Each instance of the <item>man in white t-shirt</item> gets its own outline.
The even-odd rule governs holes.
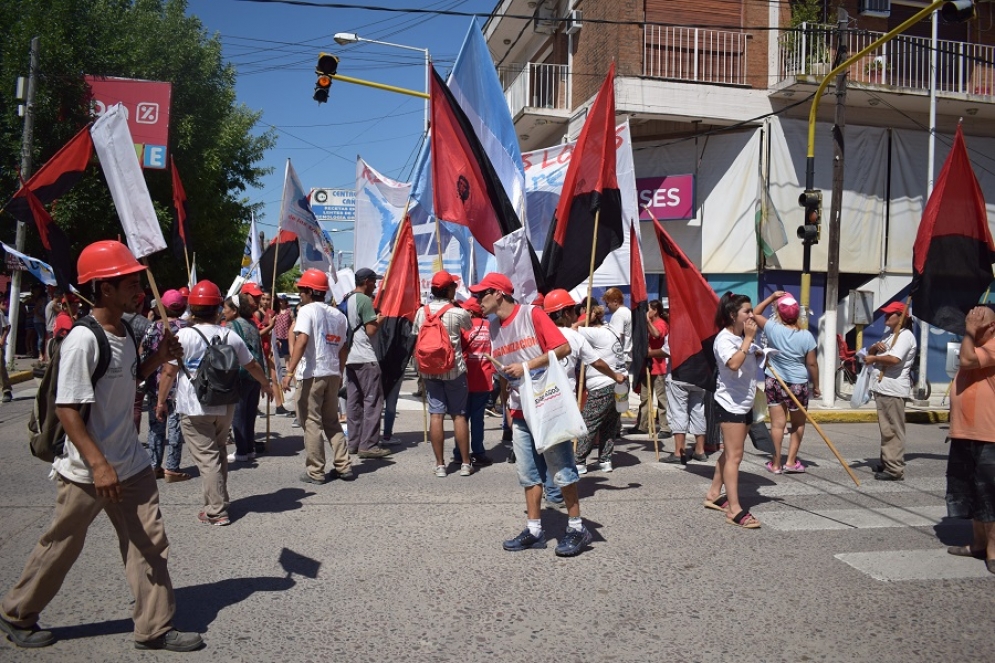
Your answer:
[[[7,292],[0,294],[0,387],[2,387],[2,402],[12,402],[12,386],[7,369],[5,348],[9,338],[9,334],[11,326],[8,317],[9,302]]]
[[[88,245],[80,254],[78,268],[80,283],[90,283],[94,305],[93,316],[107,339],[103,351],[95,329],[79,326],[71,331],[60,346],[56,412],[67,434],[64,451],[52,464],[58,492],[53,521],[32,552],[21,577],[0,603],[0,627],[17,646],[31,648],[48,646],[56,640],[51,632],[38,629],[39,614],[60,589],[82,548],[90,525],[102,510],[106,513],[116,532],[125,560],[126,577],[134,598],[133,612],[135,648],[191,651],[204,645],[199,634],[178,632],[171,625],[176,603],[167,567],[168,543],[160,510],[155,475],[133,424],[132,409],[137,380],[146,377],[167,360],[182,356],[181,346],[171,336],[140,366],[135,343],[121,320],[122,312],[133,310],[142,291],[140,275],[146,268],[138,263],[125,245],[109,240]],[[94,385],[92,378],[102,357],[107,363],[105,372]],[[84,404],[91,404],[86,420],[79,409]]]
[[[618,288],[609,288],[603,297],[604,302],[611,315],[608,325],[615,331],[621,341],[625,359],[626,373],[632,361],[632,314],[630,309],[624,306],[624,296]]]
[[[341,374],[348,352],[346,341],[348,326],[345,314],[324,302],[329,288],[327,275],[316,269],[307,269],[296,284],[301,297],[301,303],[293,330],[295,337],[291,345],[291,352],[282,386],[284,390],[289,390],[292,375],[296,375],[298,387],[297,402],[297,416],[304,429],[304,438],[306,457],[306,470],[300,480],[306,483],[323,484],[329,480],[325,472],[325,455],[322,433],[326,436],[333,451],[333,465],[339,479],[354,480],[347,446],[338,414],[338,395],[341,384]]]

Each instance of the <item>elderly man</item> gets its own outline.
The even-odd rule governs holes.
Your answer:
[[[966,320],[966,329],[959,353],[960,366],[951,391],[950,430],[951,444],[948,462],[946,499],[949,517],[971,519],[973,527],[973,540],[970,545],[948,547],[949,554],[984,559],[989,572],[995,573],[995,311],[987,306],[978,306],[969,311]]]

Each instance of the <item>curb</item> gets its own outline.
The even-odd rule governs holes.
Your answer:
[[[855,410],[851,411],[833,410],[810,410],[809,413],[814,421],[821,423],[876,423],[878,419],[876,410]],[[949,410],[906,410],[906,423],[949,423]]]
[[[10,373],[9,377],[12,384],[16,384],[28,381],[34,378],[33,370],[28,370],[26,371],[19,371]]]

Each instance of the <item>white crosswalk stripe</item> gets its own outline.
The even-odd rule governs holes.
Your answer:
[[[836,554],[835,558],[880,581],[941,580],[971,578],[991,579],[991,575],[982,561],[969,558],[950,556],[942,547],[926,550],[903,550]]]
[[[919,527],[936,525],[946,514],[946,506],[932,506],[867,508],[802,510],[796,507],[784,506],[769,509],[760,507],[750,509],[765,526],[782,531],[853,529],[901,527]]]

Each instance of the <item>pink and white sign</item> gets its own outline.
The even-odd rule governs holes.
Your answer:
[[[637,178],[636,182],[640,211],[640,220],[648,221],[652,218],[642,206],[648,206],[653,215],[660,221],[669,220],[686,220],[694,218],[694,174],[642,178]]]

